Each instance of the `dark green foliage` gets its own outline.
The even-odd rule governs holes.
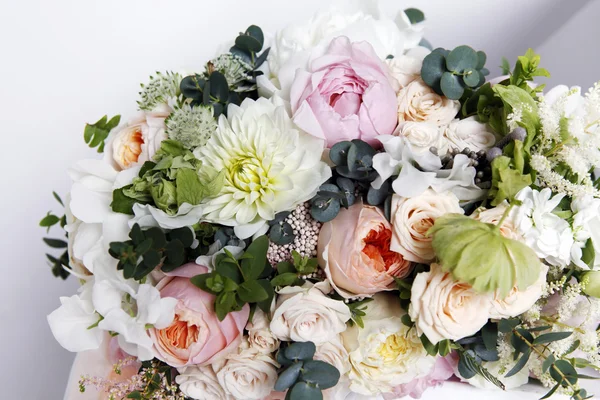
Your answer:
[[[52,249],[59,249],[63,250],[60,256],[56,257],[51,254],[46,254],[46,257],[50,264],[53,275],[64,280],[70,275],[69,271],[64,268],[69,267],[70,263],[69,256],[67,249],[68,245],[67,241],[62,239],[48,238],[42,238],[45,244]],[[67,223],[66,220],[66,215],[58,216],[49,211],[46,216],[40,221],[39,226],[45,228],[48,233],[52,227],[57,226],[63,230]],[[64,202],[56,192],[53,192],[53,196],[60,206],[64,208]],[[64,231],[64,236],[68,239],[68,233]]]
[[[106,115],[93,124],[86,124],[84,131],[84,137],[85,143],[89,145],[90,148],[96,148],[99,153],[103,152],[106,139],[113,128],[117,127],[120,121],[120,115],[114,116],[109,121]]]
[[[296,286],[301,286],[307,281],[300,276],[310,275],[318,270],[318,261],[316,258],[302,257],[295,249],[292,253],[292,262],[287,261],[278,263],[275,269],[277,275],[271,280],[271,284],[273,287]]]

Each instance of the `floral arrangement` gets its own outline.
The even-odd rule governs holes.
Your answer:
[[[65,253],[47,256],[56,277],[74,275],[82,284],[76,296],[60,298],[61,306],[47,318],[58,343],[73,352],[107,348],[116,368],[108,376],[80,378],[81,391],[97,389],[109,399],[391,399],[420,396],[427,388],[454,378],[482,388],[513,389],[535,378],[552,393],[564,393],[578,400],[590,398],[581,381],[592,378],[581,369],[600,369],[598,325],[600,318],[600,189],[593,170],[600,166],[600,85],[582,95],[579,88],[557,87],[548,91],[532,79],[549,75],[532,49],[505,70],[506,75],[487,82],[486,55],[467,46],[433,50],[423,36],[424,14],[416,9],[403,10],[394,21],[371,8],[332,10],[268,36],[252,25],[231,42],[229,51],[210,60],[197,74],[158,72],[140,87],[139,112],[126,121],[105,117],[85,127],[84,140],[104,158],[80,161],[69,170],[74,185],[64,201],[55,194],[65,214],[47,213],[40,226],[64,230],[67,240],[46,238],[45,243]]]

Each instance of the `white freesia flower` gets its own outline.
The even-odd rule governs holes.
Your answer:
[[[456,116],[460,108],[460,102],[456,100],[451,100],[443,96],[438,95],[435,91],[428,86],[420,79],[412,82],[398,92],[398,109],[399,121],[431,122],[441,127],[450,123]]]
[[[496,142],[496,137],[492,130],[488,128],[488,125],[477,121],[476,117],[473,116],[465,119],[455,119],[448,125],[444,131],[444,135],[447,140],[449,148],[456,148],[461,151],[466,148],[476,152],[483,150],[486,151],[493,147]]]
[[[431,343],[435,344],[445,339],[458,340],[476,333],[485,325],[489,318],[490,302],[490,295],[477,293],[469,285],[455,281],[449,273],[444,273],[439,265],[432,263],[430,272],[423,272],[418,274],[415,279],[411,291],[411,297],[412,301],[409,309],[409,313],[416,327],[419,334],[425,334]]]
[[[391,185],[395,193],[403,197],[409,198],[422,194],[426,189],[430,188],[439,193],[449,191],[455,194],[459,200],[466,202],[481,199],[486,195],[486,191],[476,186],[474,182],[476,171],[470,164],[470,160],[467,156],[460,154],[455,157],[452,169],[448,170],[442,169],[441,159],[430,152],[417,153],[413,150],[411,144],[407,142],[406,138],[388,135],[382,135],[377,138],[383,145],[385,152],[378,153],[373,158],[373,168],[378,172],[379,176],[371,185],[377,189],[391,176],[398,175]]]
[[[491,303],[490,318],[501,319],[505,319],[519,316],[528,310],[539,300],[543,293],[546,285],[546,278],[549,267],[546,264],[541,264],[540,273],[539,278],[530,286],[523,290],[519,290],[516,285],[505,298],[501,297],[498,290],[494,293]]]
[[[432,147],[438,149],[440,154],[444,154],[446,144],[441,130],[435,123],[427,122],[419,122],[409,121],[407,122],[401,122],[396,129],[394,136],[404,137],[407,142],[411,144],[411,149],[416,153],[422,153],[429,152]]]
[[[423,60],[431,51],[424,47],[418,46],[409,50],[405,54],[386,59],[386,63],[388,66],[391,76],[395,79],[398,84],[397,91],[414,81],[420,79]]]
[[[280,342],[270,329],[270,323],[268,315],[261,310],[257,308],[252,318],[252,321],[249,321],[246,327],[248,334],[248,340],[251,347],[260,353],[269,354],[274,352],[279,349]]]
[[[100,319],[93,306],[91,296],[93,281],[93,279],[80,288],[78,295],[60,298],[61,306],[50,314],[47,319],[53,334],[58,343],[67,350],[73,352],[80,352],[99,348],[104,338],[104,333],[96,327],[92,328]]]
[[[268,396],[271,392],[278,377],[277,370],[279,365],[271,355],[261,353],[250,347],[246,340],[240,346],[237,353],[231,354],[227,356],[226,361],[220,362],[214,367],[218,381],[224,389],[226,393],[239,400],[260,400]]]
[[[568,222],[552,212],[558,207],[565,194],[560,194],[553,196],[549,187],[539,191],[526,187],[517,194],[516,199],[521,201],[522,205],[512,209],[518,224],[519,231],[525,239],[526,244],[534,250],[539,257],[556,266],[565,266],[570,262],[572,249],[574,242],[573,234]]]
[[[587,264],[582,261],[583,249],[590,238],[596,255],[593,265],[595,267],[600,266],[600,199],[589,196],[584,196],[573,199],[571,204],[571,208],[574,214],[573,220],[574,243],[571,252],[571,258],[572,262],[582,269],[586,270],[591,268]]]
[[[518,373],[508,378],[505,377],[506,373],[514,366],[515,362],[509,365],[506,370],[502,370],[502,362],[498,361],[493,362],[483,362],[480,364],[494,376],[498,378],[505,386],[505,390],[509,391],[515,389],[528,383],[529,379],[529,368],[526,367],[521,369]],[[477,374],[472,378],[467,380],[461,377],[462,381],[467,383],[480,389],[493,390],[502,390],[478,374]],[[456,370],[456,375],[460,378],[460,374]]]
[[[383,60],[389,55],[401,55],[407,49],[415,47],[421,41],[423,33],[423,24],[412,25],[402,10],[395,21],[385,17],[380,11],[376,1],[355,0],[350,2],[345,1],[328,12],[321,13],[316,15],[308,21],[290,25],[276,34],[268,58],[269,74],[258,78],[259,87],[264,94],[271,94],[281,89],[280,94],[284,99],[289,99],[289,92],[297,70],[306,68],[310,60],[315,58],[322,54],[333,39],[340,36],[347,36],[351,42],[359,42],[366,41],[372,45],[377,55]]]
[[[194,366],[190,366],[178,369],[179,374],[175,379],[182,393],[189,398],[196,400],[214,400],[219,399],[226,400],[230,400],[231,396],[228,395],[220,384],[214,371],[212,365],[202,367]]]
[[[435,358],[428,356],[415,330],[409,328],[401,322],[401,318],[404,313],[400,307],[398,299],[389,294],[376,294],[372,302],[367,304],[366,316],[363,317],[365,328],[351,327],[342,334],[344,345],[348,352],[352,368],[349,374],[351,391],[364,395],[373,396],[383,393],[390,393],[396,386],[410,382],[415,379],[429,374],[435,363]]]
[[[194,225],[199,222],[204,212],[203,206],[199,205],[193,206],[187,203],[183,203],[179,208],[177,214],[170,215],[159,209],[153,206],[136,203],[133,207],[133,211],[135,216],[130,222],[130,227],[138,223],[142,229],[146,229],[152,227],[160,227],[164,229],[171,230]]]
[[[233,227],[237,236],[244,239],[256,234],[265,233],[268,228],[267,221],[274,219],[275,214],[289,210],[313,197],[322,183],[331,176],[331,169],[320,160],[323,152],[324,142],[299,131],[292,122],[281,99],[276,96],[270,100],[262,98],[255,101],[247,99],[239,106],[231,105],[228,110],[228,117],[220,116],[219,127],[206,145],[195,150],[196,157],[212,168],[226,171],[225,183],[220,193],[203,202],[205,219],[211,222]]]
[[[346,330],[346,323],[351,316],[348,306],[342,301],[334,300],[325,295],[331,291],[331,286],[327,280],[314,285],[308,282],[302,287],[289,286],[280,290],[270,327],[273,334],[281,340],[286,341],[304,342],[311,341],[318,345],[332,340],[340,333]]]

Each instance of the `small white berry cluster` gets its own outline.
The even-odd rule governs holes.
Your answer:
[[[318,221],[314,220],[310,214],[310,207],[309,203],[304,203],[297,206],[296,209],[284,220],[292,227],[295,238],[292,243],[285,245],[278,245],[271,242],[268,251],[267,256],[270,263],[274,265],[280,262],[292,260],[291,254],[293,250],[297,251],[302,257],[316,257],[317,253],[317,243],[321,225]]]

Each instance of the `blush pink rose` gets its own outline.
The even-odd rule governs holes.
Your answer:
[[[319,235],[318,244],[318,254],[320,265],[324,267],[326,274],[332,285],[340,295],[347,298],[358,295],[369,296],[379,292],[396,288],[394,277],[404,278],[411,272],[412,263],[404,259],[401,254],[390,250],[392,235],[392,227],[379,208],[358,203],[346,209],[342,209],[335,219],[324,224]]]
[[[344,36],[333,39],[324,55],[311,61],[308,70],[298,70],[291,88],[290,98],[294,121],[301,129],[314,136],[325,140],[328,148],[339,142],[354,139],[360,139],[372,145],[380,145],[375,139],[378,135],[392,134],[398,123],[396,94],[391,83],[387,67],[378,57],[369,43],[365,42],[352,43]]]
[[[215,296],[204,291],[193,285],[190,281],[191,277],[208,272],[206,267],[192,263],[181,267],[170,273],[158,283],[157,287],[162,297],[171,297],[179,300],[175,310],[175,317],[171,325],[164,329],[149,329],[158,358],[174,367],[181,367],[189,365],[196,365],[203,366],[219,360],[237,349],[243,337],[243,332],[249,316],[249,306],[245,305],[241,311],[229,313],[223,321],[219,321],[214,311]]]
[[[411,398],[420,399],[422,395],[428,388],[438,386],[452,377],[458,360],[453,355],[449,355],[446,357],[439,357],[436,361],[432,370],[427,376],[416,379],[406,384],[399,385],[393,389],[393,393],[384,394],[384,399],[389,400],[402,398],[409,395]]]

